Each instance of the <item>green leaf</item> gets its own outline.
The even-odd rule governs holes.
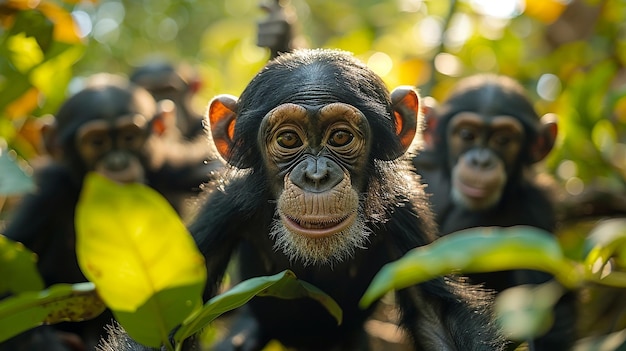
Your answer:
[[[59,284],[51,286],[48,290],[27,292],[12,296],[0,301],[0,343],[22,332],[43,324],[53,324],[66,321],[80,321],[94,318],[102,313],[105,309],[105,305],[95,291],[95,286],[91,283],[81,283],[77,284]]]
[[[503,291],[496,297],[495,306],[496,319],[502,329],[503,333],[510,339],[521,341],[527,340],[544,334],[552,325],[554,321],[553,311],[553,307],[563,294],[564,288],[554,281],[548,281],[550,282],[538,285],[523,285],[510,288]]]
[[[18,164],[15,157],[10,154],[8,150],[0,148],[0,168],[3,172],[0,172],[0,196],[4,196],[22,194],[29,192],[34,191],[35,187],[33,180]]]
[[[27,291],[38,291],[44,289],[44,283],[37,269],[36,262],[36,255],[31,251],[26,248],[20,243],[14,242],[0,234],[0,278],[0,294],[8,291],[14,294]]]
[[[202,300],[198,295],[199,298],[189,299],[189,291],[201,291],[204,285],[199,283],[192,286],[180,286],[167,289],[158,292],[151,297],[141,306],[135,312],[117,311],[113,311],[117,321],[122,325],[130,337],[136,341],[144,345],[157,348],[164,343],[169,343],[168,338],[173,328],[177,326],[194,311],[198,310],[202,304]]]
[[[601,350],[626,351],[626,329],[623,329],[616,332],[604,335],[587,337],[577,342],[575,349],[577,351],[597,351]]]
[[[175,334],[175,341],[179,343],[201,330],[222,314],[243,305],[255,296],[272,296],[287,299],[306,297],[312,298],[324,305],[337,321],[339,325],[342,320],[342,311],[338,304],[329,296],[310,284],[297,279],[294,273],[288,269],[276,275],[251,278],[238,284],[224,293],[213,298],[206,303],[203,308],[187,318]]]
[[[589,278],[598,283],[621,287],[626,287],[626,274],[623,272],[613,271],[612,265],[607,265],[610,259],[614,258],[618,268],[622,268],[626,267],[626,219],[622,218],[614,218],[602,222],[595,227],[589,234],[584,244],[586,253],[584,261],[585,268],[589,275]]]
[[[159,340],[167,344],[169,330],[183,321],[193,309],[201,307],[201,295],[206,279],[204,259],[177,214],[160,194],[143,184],[118,184],[96,173],[92,173],[86,176],[76,212],[77,252],[79,264],[86,277],[95,284],[100,296],[113,311],[129,334],[139,342],[152,347],[160,346]],[[146,323],[154,325],[155,329],[145,327]],[[145,321],[140,325],[137,321]]]
[[[385,265],[374,278],[361,300],[359,305],[366,307],[389,291],[395,289],[400,289],[447,274],[462,272],[469,273],[486,272],[516,269],[531,269],[549,272],[567,286],[574,286],[580,283],[582,279],[575,269],[574,264],[565,258],[556,239],[549,233],[536,228],[524,226],[517,226],[508,228],[495,227],[475,228],[461,231],[447,235],[428,245],[411,250],[405,256],[394,262]]]

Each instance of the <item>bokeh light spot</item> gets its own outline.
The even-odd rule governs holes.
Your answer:
[[[460,76],[462,72],[463,68],[462,64],[458,57],[454,55],[446,53],[440,53],[435,57],[434,61],[436,70],[443,74],[454,77]]]
[[[393,67],[393,62],[391,58],[386,54],[381,52],[377,52],[370,56],[367,62],[367,66],[371,68],[377,74],[382,77],[386,76],[390,72]]]
[[[561,92],[561,84],[560,80],[556,75],[547,73],[547,74],[542,74],[537,83],[537,94],[543,99],[549,101],[554,101],[558,96]]]
[[[576,176],[578,172],[577,166],[576,163],[571,160],[563,160],[559,165],[556,172],[559,177],[563,180],[566,180]]]
[[[84,11],[78,10],[72,12],[72,16],[74,20],[78,27],[78,34],[81,39],[87,36],[92,32],[93,26],[89,14]]]

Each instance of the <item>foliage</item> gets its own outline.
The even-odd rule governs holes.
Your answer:
[[[43,280],[39,274],[36,265],[36,255],[21,244],[14,242],[0,234],[0,276],[3,278],[0,281],[0,296],[8,292],[14,294],[27,291],[41,290],[44,286]]]
[[[138,183],[118,184],[96,173],[91,173],[86,176],[76,212],[77,252],[80,267],[90,281],[94,283],[99,295],[131,337],[142,344],[154,347],[165,345],[170,349],[181,346],[184,340],[204,328],[220,315],[242,305],[255,296],[272,296],[282,298],[295,298],[310,297],[320,302],[341,323],[341,310],[333,299],[308,283],[299,281],[292,272],[286,271],[270,277],[258,277],[242,282],[228,291],[211,299],[202,307],[202,293],[206,280],[206,271],[204,259],[178,216],[165,199],[152,188]],[[175,345],[170,345],[169,334],[180,325],[174,337]]]
[[[0,284],[0,296],[8,292],[12,295],[0,301],[0,342],[16,335],[21,332],[43,324],[52,324],[67,321],[79,321],[92,318],[103,312],[105,307],[96,292],[93,283],[67,284],[58,284],[43,290],[44,283],[36,267],[36,255],[21,244],[0,235],[0,275],[3,279]]]
[[[543,166],[565,189],[564,208],[572,200],[578,211],[571,212],[557,234],[563,255],[555,262],[565,262],[583,270],[581,287],[592,300],[586,300],[585,309],[602,317],[607,299],[622,282],[623,246],[616,237],[600,241],[596,248],[589,248],[598,232],[612,232],[596,224],[597,216],[624,215],[626,207],[626,39],[623,34],[626,21],[626,3],[621,0],[466,0],[434,1],[410,0],[383,1],[371,0],[282,0],[298,17],[296,24],[302,44],[312,47],[335,47],[352,51],[380,75],[390,87],[405,84],[418,86],[423,94],[442,100],[459,77],[479,72],[495,72],[509,75],[517,79],[526,87],[540,114],[555,113],[559,121],[559,136],[555,148]],[[219,93],[239,94],[248,81],[267,60],[268,52],[255,45],[255,23],[264,17],[257,0],[199,1],[144,0],[140,1],[8,0],[0,4],[0,137],[17,156],[33,163],[42,153],[40,132],[48,114],[54,114],[65,97],[79,86],[83,77],[98,72],[127,73],[149,56],[162,56],[177,62],[186,62],[196,69],[204,84],[193,105],[201,112],[211,97]],[[614,323],[587,318],[586,333],[602,324],[602,333],[626,326],[623,318]],[[494,238],[486,245],[515,257],[515,250]],[[595,203],[584,202],[588,193],[600,193]],[[441,262],[440,267],[452,270],[455,257],[451,262]],[[554,248],[554,243],[540,241],[539,248]],[[135,307],[150,294],[132,299]],[[579,214],[593,218],[581,223]],[[2,183],[8,172],[2,167]],[[597,211],[602,206],[610,207],[608,211]],[[618,314],[620,309],[607,307]]]
[[[92,283],[81,283],[77,284],[56,284],[43,291],[28,291],[0,300],[0,342],[27,330],[43,324],[53,324],[68,321],[76,322],[93,318],[101,314],[105,309],[105,305],[99,297]]]
[[[177,214],[157,192],[142,184],[117,184],[95,173],[86,177],[77,210],[77,252],[82,271],[92,282],[76,284],[56,284],[44,290],[42,280],[35,266],[35,255],[21,244],[0,236],[0,274],[3,278],[0,292],[11,291],[13,295],[0,301],[0,342],[41,324],[53,324],[65,321],[80,321],[98,316],[107,307],[111,309],[119,323],[138,342],[153,347],[164,345],[169,349],[180,348],[184,340],[197,333],[222,314],[239,307],[255,296],[271,296],[284,299],[311,298],[321,303],[340,324],[342,320],[342,311],[333,299],[312,285],[297,279],[292,271],[284,271],[269,277],[256,277],[240,283],[202,305],[201,295],[206,277],[204,261]],[[174,336],[172,345],[168,336],[179,326]]]
[[[546,331],[551,322],[551,309],[566,290],[580,289],[586,285],[602,285],[626,289],[626,219],[613,219],[599,223],[585,243],[586,254],[578,260],[567,258],[553,235],[540,229],[522,226],[512,227],[472,228],[447,235],[426,246],[414,249],[397,261],[385,265],[374,278],[361,300],[361,306],[366,307],[388,291],[400,289],[447,274],[474,273],[516,269],[528,269],[545,271],[553,275],[563,286],[550,282],[536,287],[522,286],[509,289],[498,295],[496,303],[497,316],[506,334],[521,341]]]

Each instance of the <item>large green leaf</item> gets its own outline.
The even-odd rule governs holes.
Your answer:
[[[36,266],[36,255],[31,251],[26,248],[20,243],[14,242],[0,234],[0,278],[0,295],[8,291],[14,294],[27,291],[37,291],[44,288],[44,284]]]
[[[508,228],[494,227],[469,229],[447,235],[428,245],[414,249],[397,261],[385,265],[375,277],[359,303],[364,307],[368,306],[387,292],[394,289],[400,289],[444,275],[459,272],[471,273],[497,271],[513,269],[530,269],[546,271],[553,274],[567,286],[574,286],[580,283],[582,277],[574,268],[574,264],[564,257],[558,243],[553,235],[537,228],[522,226]]]
[[[304,297],[309,297],[319,301],[340,324],[342,320],[342,311],[338,304],[329,296],[317,288],[308,283],[297,279],[293,272],[287,270],[274,275],[251,278],[238,284],[224,293],[213,298],[206,303],[203,308],[187,318],[175,334],[177,344],[204,328],[220,315],[243,305],[255,296],[272,296],[287,299],[292,299]]]
[[[53,324],[65,321],[79,321],[91,319],[101,314],[106,307],[98,296],[92,283],[80,283],[78,284],[61,284],[53,285],[49,289],[41,291],[31,291],[12,296],[0,301],[0,343],[22,332],[43,324]]]
[[[88,279],[94,283],[103,300],[121,320],[122,325],[132,338],[145,345],[157,347],[161,344],[155,340],[168,341],[162,338],[175,326],[181,323],[194,309],[201,307],[201,295],[206,279],[206,271],[203,258],[181,220],[166,200],[154,190],[142,184],[117,184],[98,174],[92,173],[86,177],[76,212],[77,254],[80,266]],[[135,323],[141,320],[159,327],[154,329],[146,328],[144,324]]]

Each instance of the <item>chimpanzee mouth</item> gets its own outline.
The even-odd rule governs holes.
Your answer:
[[[343,231],[350,227],[355,222],[357,215],[356,211],[342,217],[326,217],[304,218],[298,218],[282,214],[280,216],[286,228],[292,232],[301,235],[312,238],[321,238],[330,236]]]
[[[462,181],[458,181],[457,188],[466,196],[472,198],[481,198],[486,197],[488,192],[486,187],[481,184],[468,184]]]
[[[102,167],[95,170],[109,179],[118,183],[125,184],[144,181],[143,175],[143,171],[139,169],[133,167],[129,167],[123,170],[112,170]]]

